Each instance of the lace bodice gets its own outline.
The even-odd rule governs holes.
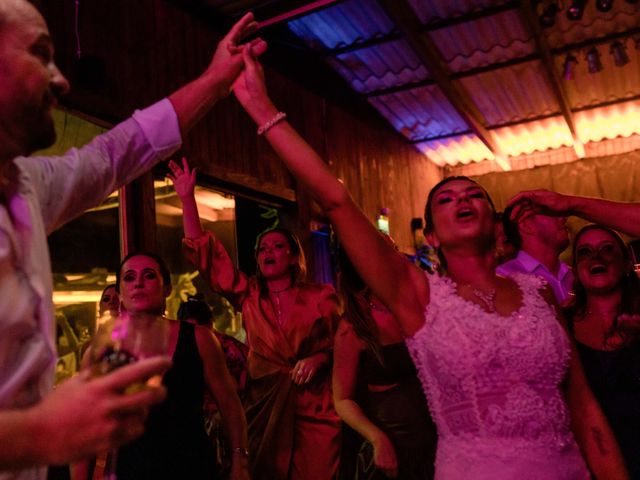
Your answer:
[[[425,312],[425,324],[414,336],[407,339],[407,345],[418,370],[439,435],[439,448],[437,464],[456,462],[458,467],[466,462],[461,474],[478,462],[493,461],[492,468],[501,462],[512,466],[514,458],[526,458],[533,455],[546,455],[549,449],[558,452],[578,450],[570,428],[569,413],[560,388],[569,364],[570,347],[568,338],[555,316],[553,309],[540,294],[539,290],[544,287],[544,280],[530,275],[515,275],[514,279],[522,292],[522,306],[508,317],[486,312],[481,306],[457,296],[455,283],[447,277],[430,276],[430,303]],[[554,478],[587,478],[579,475],[558,476]],[[466,445],[464,455],[456,451]],[[538,447],[546,452],[534,453]],[[582,469],[585,462],[578,456]]]

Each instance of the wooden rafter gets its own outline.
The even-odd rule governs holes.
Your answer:
[[[431,77],[457,112],[492,153],[500,167],[506,170],[510,169],[509,164],[492,134],[486,127],[486,120],[465,90],[458,83],[451,80],[449,70],[436,46],[427,35],[421,33],[422,26],[407,0],[378,0],[391,20],[395,23],[397,28],[404,36],[406,40],[429,71]]]
[[[522,21],[532,34],[538,51],[541,57],[541,61],[555,97],[557,101],[564,119],[571,133],[573,140],[573,147],[579,157],[584,157],[584,147],[578,137],[573,115],[567,94],[564,90],[560,76],[555,68],[553,55],[546,39],[543,35],[538,21],[538,17],[530,2],[525,1],[521,3],[520,16]]]
[[[421,28],[426,31],[434,31],[478,20],[505,12],[517,9],[520,5],[520,0],[512,0],[498,5],[485,7],[482,10],[474,11],[461,15],[455,17],[435,20],[428,23]]]
[[[287,2],[276,2],[275,5],[282,11],[275,11],[268,14],[266,10],[262,11],[258,10],[256,12],[257,18],[260,19],[259,28],[263,29],[272,27],[321,10],[343,2],[346,0],[317,0],[310,2],[291,1]],[[268,17],[264,19],[266,13]]]

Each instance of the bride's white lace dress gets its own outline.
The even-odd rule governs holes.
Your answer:
[[[567,336],[555,317],[553,310],[539,293],[545,282],[535,276],[519,275],[514,277],[523,295],[523,306],[508,317],[486,312],[477,304],[467,301],[456,294],[456,286],[450,278],[431,275],[430,280],[430,303],[425,312],[425,325],[406,341],[418,370],[439,435],[436,463],[436,479],[448,480],[467,479],[482,480],[527,479],[590,479],[589,473],[570,429],[569,413],[560,386],[569,365],[570,347]]]

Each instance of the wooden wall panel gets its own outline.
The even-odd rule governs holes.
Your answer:
[[[80,1],[79,31],[83,54],[88,60],[77,61],[74,31],[74,2],[63,0],[48,0],[40,5],[50,27],[57,49],[56,60],[72,84],[72,93],[62,102],[69,108],[108,122],[114,122],[126,117],[135,109],[156,101],[196,76],[207,67],[218,38],[204,18],[194,16],[175,5],[162,0],[102,0]],[[267,66],[289,64],[289,69],[304,69],[275,44],[265,58],[270,91],[279,108],[288,113],[290,121],[330,164],[339,177],[343,179],[367,215],[374,220],[381,207],[389,207],[392,234],[403,249],[409,249],[413,242],[409,226],[411,217],[421,216],[427,190],[442,177],[442,172],[392,130],[367,103],[360,99],[346,103],[334,92],[312,91],[290,79],[295,76]],[[295,183],[264,140],[256,136],[255,126],[232,98],[226,98],[189,134],[181,151],[207,176],[288,200],[295,199]],[[92,62],[104,69],[99,81],[93,83],[82,76],[81,62]],[[314,211],[305,207],[301,211]]]

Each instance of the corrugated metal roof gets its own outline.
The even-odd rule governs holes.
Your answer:
[[[331,50],[357,44],[370,39],[381,37],[393,31],[395,26],[377,3],[365,0],[351,0],[327,9],[288,22],[288,28],[310,47],[317,49],[320,45],[325,49]]]
[[[536,48],[530,33],[523,26],[517,10],[513,10],[431,32],[428,34],[438,47],[443,57],[447,61],[452,72],[464,71],[533,54]]]
[[[467,91],[486,119],[489,126],[507,123],[559,112],[560,108],[552,91],[542,63],[537,60],[468,77],[461,79],[462,84]]]
[[[406,138],[413,141],[432,138],[416,146],[439,165],[444,165],[493,159],[494,155],[477,136],[467,134],[471,130],[462,117],[480,111],[480,122],[490,128],[490,135],[511,161],[529,154],[529,163],[545,158],[553,162],[575,158],[580,146],[573,147],[573,139],[560,110],[559,104],[528,27],[522,23],[520,9],[494,9],[489,16],[479,11],[508,3],[517,7],[517,3],[486,0],[408,0],[426,29],[417,35],[429,35],[441,53],[442,61],[466,95],[456,100],[459,105],[471,100],[465,115],[461,115],[437,85],[414,85],[429,79],[429,73],[408,42],[396,37],[403,28],[396,28],[376,0],[350,0],[289,22],[289,27],[309,47],[321,53],[346,47],[352,48],[325,57],[330,66],[340,73],[354,91],[364,94],[391,88],[393,93],[369,96],[368,101]],[[626,42],[630,64],[616,68],[609,52],[610,41],[600,47],[603,72],[593,75],[586,73],[585,51],[574,52],[579,62],[575,69],[575,80],[563,81],[562,86],[573,109],[580,109],[602,103],[640,97],[640,52],[629,37]],[[556,26],[542,30],[552,49],[614,32],[620,32],[640,25],[640,6],[616,0],[611,13],[596,12],[593,2],[587,2],[587,12],[580,22],[566,20],[566,1],[556,17]],[[586,143],[599,135],[603,138],[640,133],[640,123],[635,108],[618,106],[611,109],[574,113],[578,136]],[[555,56],[555,69],[562,78],[565,53]],[[542,155],[552,149],[563,154]],[[386,40],[372,44],[373,38]],[[599,126],[604,121],[606,130]]]
[[[491,152],[477,136],[472,134],[468,134],[443,140],[438,140],[420,143],[416,145],[420,151],[424,153],[433,161],[440,166],[463,164],[467,164],[484,160],[493,160],[494,156]]]
[[[466,124],[447,100],[438,87],[434,86],[427,86],[376,97],[369,98],[370,103],[393,125],[396,130],[412,141],[427,137],[432,137],[465,132],[468,128]]]
[[[599,141],[603,139],[613,139],[617,137],[628,137],[634,134],[640,134],[640,100],[637,100],[595,109],[582,111],[575,114],[575,119],[578,136],[583,143],[595,141]]]
[[[420,81],[428,78],[428,71],[405,40],[398,40],[338,55],[327,59],[328,63],[346,79],[353,89],[360,93],[365,93],[377,90]]]
[[[549,149],[573,145],[573,139],[570,131],[562,116],[558,116],[540,120],[492,130],[492,132],[505,155],[514,156],[533,153],[535,151],[543,151]]]

